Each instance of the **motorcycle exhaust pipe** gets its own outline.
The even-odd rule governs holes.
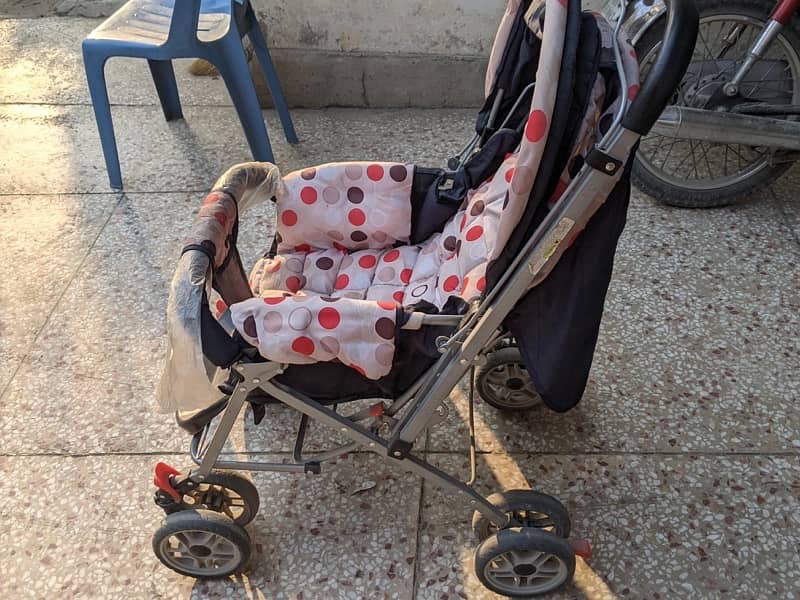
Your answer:
[[[674,106],[668,106],[650,131],[662,136],[725,144],[739,144],[747,146],[762,146],[794,150],[800,150],[800,121],[792,121],[733,113]]]

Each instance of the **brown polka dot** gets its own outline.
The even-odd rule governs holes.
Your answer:
[[[368,239],[368,237],[364,232],[360,231],[354,231],[350,236],[351,240],[355,242],[362,242]]]
[[[376,349],[375,354],[376,361],[380,364],[386,366],[391,366],[393,361],[394,351],[394,347],[390,344],[384,344],[379,345]]]
[[[322,257],[316,260],[316,265],[318,269],[325,270],[329,270],[333,267],[334,261],[329,257]]]
[[[517,195],[524,195],[528,193],[533,185],[534,173],[529,167],[523,166],[518,166],[511,183],[511,188]]]
[[[376,333],[381,337],[385,339],[390,339],[394,338],[395,328],[394,322],[388,318],[384,317],[377,320],[375,327]]]
[[[287,260],[285,264],[287,269],[292,272],[297,273],[302,272],[303,268],[303,263],[300,259],[296,258],[291,258]]]
[[[290,315],[288,321],[291,328],[296,331],[303,331],[308,327],[312,320],[312,313],[306,308],[302,307],[294,310]]]
[[[395,165],[390,168],[390,176],[393,180],[397,182],[401,182],[405,180],[408,174],[406,167],[401,165]]]
[[[282,324],[282,316],[280,312],[274,311],[269,311],[265,316],[263,322],[264,330],[270,333],[275,333],[281,330]]]
[[[364,193],[362,189],[358,187],[350,187],[347,191],[347,196],[348,200],[352,203],[359,204],[363,201],[364,197]]]
[[[245,334],[252,338],[258,339],[256,326],[254,316],[250,315],[244,320],[243,327]]]
[[[301,172],[301,177],[305,180],[310,180],[314,178],[316,174],[316,169],[314,168],[309,168],[302,171]]]
[[[444,241],[443,245],[445,249],[449,251],[453,251],[456,249],[456,245],[457,241],[455,237],[456,236],[448,236]]]
[[[338,355],[340,348],[339,342],[335,338],[330,336],[327,336],[320,339],[319,343],[323,350],[329,353],[334,355]]]
[[[385,282],[389,282],[393,280],[395,276],[395,270],[391,267],[384,267],[377,273],[377,277],[380,281]]]
[[[345,167],[345,173],[348,178],[352,180],[359,179],[363,173],[363,168],[359,165],[349,165]]]
[[[372,238],[379,243],[385,243],[389,239],[389,235],[386,233],[382,231],[377,231],[372,234]]]
[[[328,204],[336,204],[340,199],[340,193],[335,187],[328,187],[324,188],[322,195],[324,201]]]
[[[428,290],[428,286],[426,285],[421,285],[414,288],[411,293],[413,297],[418,298],[425,294]]]
[[[473,204],[471,208],[470,213],[473,217],[479,215],[484,212],[485,207],[485,203],[480,200],[476,200]]]

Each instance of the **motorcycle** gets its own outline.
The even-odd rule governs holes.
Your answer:
[[[691,63],[669,107],[664,111],[649,135],[642,139],[633,168],[633,182],[638,188],[666,204],[682,207],[714,207],[727,205],[747,197],[754,191],[771,183],[800,158],[800,20],[796,14],[800,0],[780,0],[774,5],[771,0],[696,0],[700,21],[697,41]],[[662,0],[631,0],[622,15],[619,0],[610,0],[600,11],[612,22],[621,17],[623,29],[634,43],[644,81],[658,53],[666,24],[666,8]]]

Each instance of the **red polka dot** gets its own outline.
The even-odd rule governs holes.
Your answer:
[[[542,111],[537,109],[530,114],[525,131],[526,138],[531,142],[538,142],[543,138],[546,132],[548,123],[546,114]]]
[[[289,291],[294,292],[298,291],[301,286],[301,280],[297,276],[292,276],[287,278],[286,285]]]
[[[309,244],[301,244],[296,246],[295,245],[294,250],[297,252],[304,253],[308,253],[312,250]]]
[[[227,221],[227,217],[225,213],[221,211],[214,213],[214,217],[218,222],[221,226],[225,226]]]
[[[396,291],[398,292],[393,293],[393,298],[397,303],[402,305],[402,304],[404,300],[404,292],[400,291]]]
[[[299,354],[309,356],[314,353],[315,347],[313,341],[309,338],[304,336],[302,336],[295,339],[292,343],[292,350]]]
[[[512,167],[506,171],[505,176],[506,181],[510,183],[513,177],[513,176],[515,169]]]
[[[400,274],[400,279],[403,283],[408,284],[410,281],[412,273],[412,269],[403,269]]]
[[[340,274],[335,283],[335,289],[343,289],[348,286],[350,281],[348,275],[344,274]]]
[[[472,227],[467,231],[466,236],[466,241],[474,241],[478,239],[482,236],[484,231],[482,227],[478,225]]]
[[[377,303],[379,307],[385,310],[395,310],[397,306],[393,303],[385,301],[378,301]]]
[[[351,363],[350,367],[357,371],[360,374],[365,377],[366,377],[366,373],[364,369],[358,365],[352,364]]]
[[[297,223],[298,219],[297,214],[291,210],[287,210],[282,213],[281,218],[282,223],[287,226],[293,226]]]
[[[370,180],[375,181],[380,181],[384,175],[384,171],[383,167],[379,165],[374,164],[367,167],[367,175]]]
[[[216,301],[215,305],[218,315],[220,315],[224,313],[227,309],[227,305],[222,299]]]
[[[315,203],[317,199],[317,191],[313,187],[307,186],[302,189],[300,194],[302,202],[308,205]]]
[[[284,299],[283,295],[279,297],[267,297],[263,299],[266,304],[271,305],[276,305],[280,303],[284,300]]]
[[[326,307],[321,310],[318,315],[319,324],[326,329],[335,329],[339,324],[341,319],[337,310],[333,308],[328,308]]]
[[[631,101],[635,99],[638,94],[640,87],[638,84],[633,84],[635,85],[631,85],[628,89],[628,99],[631,100]]]
[[[386,262],[392,262],[398,259],[400,255],[400,251],[396,249],[393,249],[385,255],[384,254],[383,260]]]
[[[364,224],[366,220],[366,217],[363,211],[359,209],[352,209],[348,214],[348,219],[352,225],[356,226],[360,226]]]
[[[466,224],[467,216],[465,212],[464,215],[462,217],[459,230],[462,232]]]
[[[337,242],[333,242],[333,244],[334,248],[341,252],[346,253],[348,250],[348,248]]]
[[[372,268],[376,265],[377,261],[376,257],[371,255],[366,255],[359,258],[358,264],[363,268],[368,269]]]
[[[443,287],[444,291],[448,292],[452,292],[458,287],[459,281],[458,277],[454,276],[450,276],[443,282]]]
[[[486,286],[486,282],[485,277],[481,277],[478,281],[475,287],[479,290],[478,291],[482,292],[484,291]]]

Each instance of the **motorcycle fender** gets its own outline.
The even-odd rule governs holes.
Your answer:
[[[633,0],[628,2],[624,13],[622,29],[634,45],[638,42],[648,29],[656,23],[666,11],[666,6],[663,0]],[[619,18],[621,6],[620,0],[605,0],[599,12],[611,23],[615,23]]]

